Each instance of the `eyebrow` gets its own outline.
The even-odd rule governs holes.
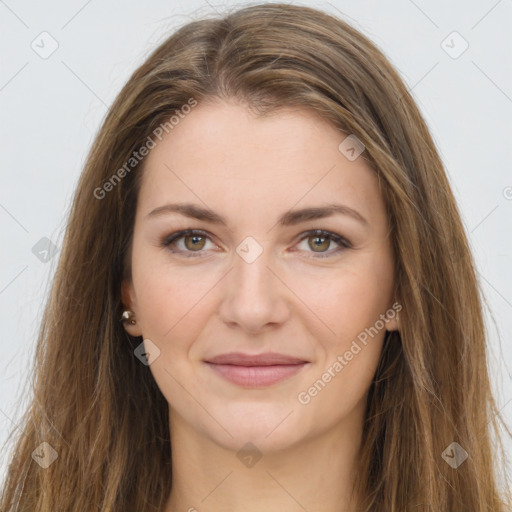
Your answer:
[[[312,207],[295,210],[290,210],[282,214],[278,219],[277,223],[282,226],[292,226],[306,221],[326,218],[337,214],[349,216],[363,224],[365,226],[369,226],[369,222],[357,211],[345,205],[337,204],[329,204],[325,206]],[[190,203],[170,203],[156,208],[146,215],[146,219],[154,218],[169,214],[176,213],[191,218],[216,224],[227,226],[227,222],[225,218],[209,208]]]

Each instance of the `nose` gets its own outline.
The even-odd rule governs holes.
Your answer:
[[[238,254],[234,255],[232,269],[223,280],[222,298],[219,309],[219,315],[224,322],[232,327],[237,326],[247,332],[256,333],[266,330],[271,326],[275,327],[287,321],[290,314],[290,305],[289,298],[291,293],[273,268],[271,255],[269,250],[265,249],[254,261],[246,259]]]

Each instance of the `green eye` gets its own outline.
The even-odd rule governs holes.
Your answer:
[[[334,254],[349,248],[351,247],[350,243],[344,238],[334,233],[320,230],[315,230],[305,234],[305,235],[300,242],[307,241],[307,245],[315,255],[314,258],[322,258],[329,257]],[[328,250],[332,242],[338,245],[339,247],[333,250]]]
[[[213,243],[209,234],[200,230],[189,229],[176,232],[170,235],[163,240],[161,245],[169,249],[172,253],[184,255],[186,257],[193,257],[200,256],[207,251],[203,249],[208,241]],[[304,249],[303,252],[309,252],[314,254],[313,258],[322,258],[329,257],[351,247],[351,244],[344,238],[337,234],[322,230],[312,230],[303,234],[298,244],[307,241],[307,246],[310,250]],[[333,250],[328,250],[333,242],[339,246]],[[177,247],[180,241],[184,241],[182,247]]]
[[[200,250],[204,247],[206,240],[205,236],[194,234],[190,235],[184,235],[182,238],[184,241],[186,248],[192,251]]]

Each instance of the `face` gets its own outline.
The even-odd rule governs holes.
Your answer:
[[[361,153],[358,159],[338,148],[346,136],[306,109],[283,109],[266,118],[257,118],[243,106],[220,102],[198,105],[148,154],[138,200],[132,250],[132,279],[122,283],[123,305],[135,313],[136,324],[125,327],[131,335],[144,337],[146,349],[155,357],[148,367],[170,406],[171,423],[182,424],[226,448],[238,449],[249,440],[264,450],[288,447],[361,419],[367,393],[378,362],[386,330],[396,329],[393,305],[393,262],[386,211],[376,177]],[[288,357],[284,359],[212,361],[218,356],[237,352],[254,357],[268,352]],[[341,207],[329,215],[323,208],[334,205]],[[189,205],[180,213],[168,205]]]

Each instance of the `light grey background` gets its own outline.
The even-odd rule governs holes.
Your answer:
[[[29,370],[42,309],[58,256],[71,197],[92,140],[109,106],[131,73],[174,28],[206,13],[223,10],[223,4],[158,0],[153,2],[81,0],[47,2],[0,0],[0,38],[1,52],[0,77],[1,139],[0,166],[1,174],[0,205],[1,244],[0,305],[2,324],[0,375],[0,444],[5,441],[8,431],[16,425],[27,399]],[[301,2],[341,16],[371,38],[398,68],[420,106],[444,160],[475,253],[483,289],[496,324],[487,312],[490,329],[491,371],[498,403],[512,429],[512,133],[511,124],[512,102],[512,4],[510,0],[451,1],[395,0],[386,2],[349,0],[328,2]],[[57,246],[56,254],[46,263],[37,258],[31,249],[45,236]],[[56,51],[45,59],[39,55],[50,50],[52,44],[58,44]],[[0,461],[1,472],[6,462],[4,454]],[[506,442],[510,458],[512,442]]]

